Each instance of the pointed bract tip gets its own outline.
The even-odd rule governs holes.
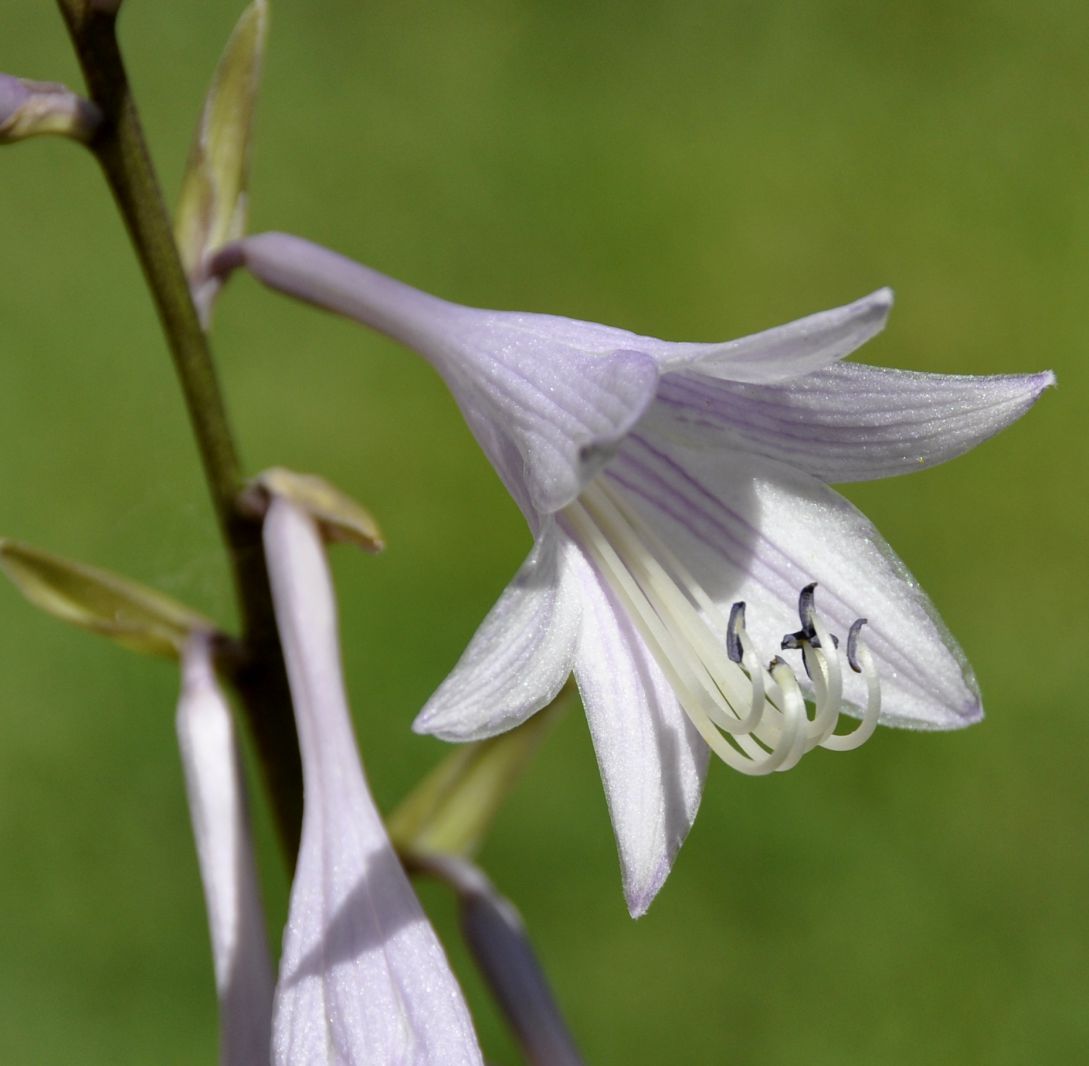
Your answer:
[[[382,534],[373,516],[361,505],[333,484],[314,474],[300,473],[278,466],[264,471],[247,485],[240,497],[240,507],[253,517],[264,516],[272,499],[286,498],[315,521],[326,543],[350,543],[370,553],[377,553],[385,547]]]

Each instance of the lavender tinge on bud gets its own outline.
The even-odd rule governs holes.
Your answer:
[[[0,143],[11,143],[36,136],[53,135],[68,137],[83,142],[90,141],[102,120],[97,106],[60,84],[27,80],[0,73]]]
[[[0,127],[7,123],[14,114],[23,106],[30,94],[27,83],[8,74],[0,73]]]
[[[745,774],[787,770],[815,748],[844,750],[861,744],[877,723],[924,730],[955,729],[980,720],[982,702],[970,666],[932,604],[876,529],[828,484],[898,476],[954,458],[1016,421],[1055,380],[1051,373],[978,377],[898,371],[844,361],[883,328],[893,302],[889,289],[740,339],[710,343],[670,342],[612,327],[543,314],[466,308],[429,295],[297,237],[268,233],[227,246],[215,263],[224,273],[241,265],[270,287],[361,322],[418,351],[443,376],[475,436],[526,517],[535,541],[529,557],[420,715],[414,728],[453,741],[479,740],[516,726],[548,703],[573,671],[583,699],[618,843],[628,906],[641,915],[662,884],[697,811],[710,752]],[[843,713],[862,719],[853,732],[837,727]]]
[[[521,1046],[528,1062],[534,1066],[582,1066],[582,1060],[557,1005],[518,911],[509,900],[501,896],[480,871],[454,860],[447,860],[447,869],[458,870],[451,879],[459,895],[460,923],[467,945]]]

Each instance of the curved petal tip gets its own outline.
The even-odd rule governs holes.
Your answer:
[[[656,866],[640,871],[638,877],[634,873],[625,877],[623,885],[625,900],[630,915],[634,920],[643,917],[667,879],[672,869],[672,857],[664,857]]]

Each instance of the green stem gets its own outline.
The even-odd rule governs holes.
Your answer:
[[[237,501],[244,481],[206,335],[200,324],[174,239],[171,222],[146,145],[117,42],[114,13],[97,9],[93,0],[58,0],[93,100],[102,112],[103,122],[90,146],[103,170],[140,261],[169,346],[230,560],[243,631],[239,654],[231,659],[231,674],[254,738],[285,857],[292,867],[297,851],[301,827],[302,795],[301,767],[285,670],[276,628],[261,538],[260,522],[240,512]]]

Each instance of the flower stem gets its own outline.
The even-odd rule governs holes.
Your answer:
[[[103,170],[137,254],[170,349],[229,558],[242,624],[242,641],[226,661],[256,745],[285,858],[293,867],[301,829],[302,791],[301,768],[285,671],[273,613],[259,522],[241,512],[236,502],[243,485],[241,468],[206,335],[200,325],[173,236],[171,224],[146,144],[116,38],[114,6],[87,0],[58,0],[93,100],[104,118],[90,146]]]

